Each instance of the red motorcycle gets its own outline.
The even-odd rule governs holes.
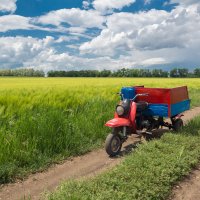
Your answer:
[[[183,108],[183,104],[185,105],[184,110],[188,110],[190,106],[190,100],[185,96],[186,100],[179,102],[174,106],[169,104],[155,104],[155,101],[152,105],[151,100],[159,93],[159,89],[154,89],[149,90],[143,87],[139,87],[134,90],[138,93],[132,98],[130,98],[130,94],[127,98],[127,94],[118,93],[121,97],[121,101],[116,107],[114,118],[106,123],[105,126],[112,128],[112,132],[107,137],[105,143],[105,149],[108,155],[112,156],[116,156],[121,150],[122,144],[127,140],[129,135],[134,134],[142,134],[151,135],[153,130],[158,129],[164,126],[170,129],[174,129],[175,131],[179,131],[183,127],[183,123],[180,112],[182,112]],[[163,117],[167,117],[166,115],[171,118],[171,123],[165,122]],[[166,99],[167,97],[166,90],[162,90],[166,93],[165,94]],[[169,95],[172,95],[172,92],[169,92]],[[155,97],[156,101],[159,98]],[[164,93],[163,94],[159,94],[161,97]]]

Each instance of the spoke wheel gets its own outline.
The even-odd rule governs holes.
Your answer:
[[[173,127],[174,131],[178,132],[182,130],[183,126],[183,120],[182,119],[178,119],[174,121]]]
[[[112,133],[108,135],[106,139],[105,145],[105,149],[108,155],[112,157],[118,155],[120,151],[122,146],[122,142],[119,135],[115,133]]]

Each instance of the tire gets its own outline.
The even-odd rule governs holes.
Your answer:
[[[173,126],[173,130],[177,132],[181,131],[183,127],[183,120],[181,119],[176,119],[174,122]]]
[[[119,135],[116,133],[112,133],[108,135],[105,142],[105,149],[108,155],[112,157],[113,157],[119,154],[121,150],[122,144],[122,142]]]

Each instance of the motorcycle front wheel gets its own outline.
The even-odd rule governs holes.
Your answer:
[[[120,138],[119,134],[115,131],[112,132],[114,133],[110,133],[107,137],[105,143],[105,149],[108,155],[112,157],[113,157],[119,154],[121,150],[122,144],[121,138]]]

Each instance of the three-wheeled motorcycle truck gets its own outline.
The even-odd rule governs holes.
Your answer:
[[[152,134],[152,131],[160,128],[167,127],[175,131],[179,131],[183,126],[183,122],[181,118],[183,112],[190,109],[190,101],[187,86],[180,87],[168,89],[162,88],[146,88],[143,86],[138,86],[134,87],[123,87],[120,92],[121,100],[117,106],[115,111],[114,118],[106,123],[105,126],[112,128],[112,132],[107,136],[105,144],[105,149],[109,156],[116,156],[120,151],[123,143],[127,140],[129,135],[134,134],[139,134],[143,133],[148,134]],[[166,118],[170,118],[171,123],[165,121]]]

